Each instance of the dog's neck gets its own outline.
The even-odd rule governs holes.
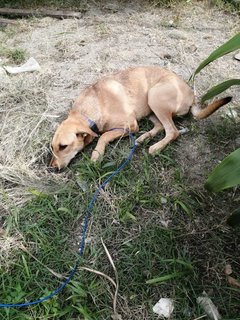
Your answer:
[[[85,128],[87,127],[91,129],[94,133],[98,134],[100,133],[100,129],[98,123],[96,123],[93,119],[86,115],[81,113],[77,110],[72,109],[69,114],[68,119],[73,119],[74,121],[79,123],[81,127]]]
[[[96,94],[95,89],[94,91],[92,87],[89,87],[84,90],[74,103],[72,108],[70,112],[70,115],[72,115],[77,118],[79,118],[89,125],[88,126],[95,132],[99,131],[98,132],[103,130],[104,125],[102,122],[102,113],[100,112],[100,108],[98,98],[97,99]]]
[[[99,129],[95,121],[94,121],[85,115],[83,113],[81,116],[85,119],[88,124],[89,128],[94,132],[97,134],[99,134]]]

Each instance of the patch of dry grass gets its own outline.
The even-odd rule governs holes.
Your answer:
[[[1,247],[0,256],[0,269],[3,270],[8,271],[10,266],[15,263],[16,258],[16,254],[20,251],[23,244],[23,241],[19,235],[9,236],[2,234],[0,234],[0,249]]]
[[[10,77],[0,83],[0,141],[1,145],[0,154],[0,194],[3,205],[7,205],[8,201],[20,205],[26,201],[28,195],[32,194],[30,189],[45,190],[47,186],[62,182],[62,177],[61,179],[47,171],[45,160],[49,159],[49,150],[51,123],[59,117],[53,112],[53,106],[49,103],[47,94],[48,88],[52,80],[50,74],[45,75],[40,73],[36,73],[28,75],[24,74],[16,77]]]

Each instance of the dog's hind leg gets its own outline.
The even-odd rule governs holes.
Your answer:
[[[155,136],[161,131],[164,129],[163,126],[157,117],[153,114],[151,115],[150,115],[149,119],[154,125],[153,129],[149,130],[151,131],[146,132],[139,137],[136,141],[139,143],[141,143],[146,140],[146,139],[151,138]]]
[[[180,103],[179,98],[178,91],[175,85],[168,84],[158,84],[152,88],[149,92],[148,99],[148,103],[151,109],[154,113],[162,125],[165,131],[165,137],[161,140],[149,148],[149,153],[151,154],[161,150],[166,147],[167,144],[176,139],[180,134],[174,123],[172,119],[173,115],[177,113],[176,110],[179,110],[178,106],[181,106],[183,102]],[[189,108],[186,108],[186,112],[183,108],[181,108],[186,114]]]
[[[175,125],[172,119],[171,114],[168,118],[168,116],[165,116],[167,117],[161,116],[161,121],[165,130],[166,135],[165,135],[164,139],[161,140],[153,145],[149,148],[149,153],[152,154],[163,149],[172,141],[176,139],[179,135],[180,134]]]

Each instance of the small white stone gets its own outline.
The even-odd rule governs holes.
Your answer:
[[[235,59],[240,61],[240,52],[238,53],[234,56]]]
[[[165,197],[161,197],[160,201],[161,201],[162,204],[166,204],[167,203],[167,199]]]

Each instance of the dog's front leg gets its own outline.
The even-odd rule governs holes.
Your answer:
[[[106,147],[108,143],[118,138],[129,134],[125,131],[120,129],[116,129],[104,133],[101,135],[93,152],[92,153],[91,160],[95,162],[96,161],[102,156],[103,156]]]

